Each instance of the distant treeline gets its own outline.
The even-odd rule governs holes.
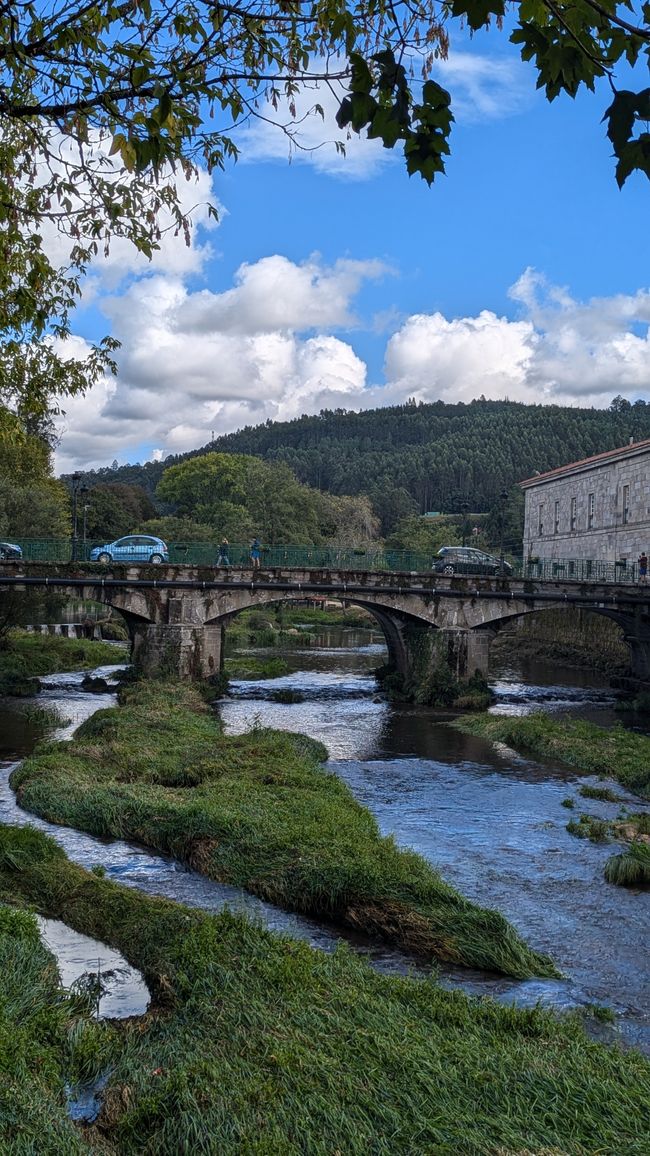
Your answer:
[[[586,409],[479,400],[467,404],[415,403],[358,412],[335,410],[286,422],[271,422],[222,436],[200,449],[159,462],[91,471],[85,478],[91,485],[108,481],[139,485],[152,495],[166,467],[214,451],[250,455],[288,464],[301,482],[331,494],[368,495],[387,535],[407,515],[429,511],[460,512],[465,504],[474,512],[493,510],[502,490],[533,474],[626,444],[631,439],[650,438],[650,405],[641,400],[633,404],[617,396],[608,409]]]

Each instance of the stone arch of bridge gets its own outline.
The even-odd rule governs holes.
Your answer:
[[[433,627],[432,623],[417,616],[408,614],[390,605],[384,606],[377,601],[358,596],[351,596],[344,599],[347,604],[361,608],[369,612],[383,633],[388,653],[389,664],[395,667],[401,674],[407,674],[410,668],[410,661],[406,636],[406,628],[409,624],[421,627]],[[296,603],[301,600],[295,593],[269,590],[259,591],[251,590],[246,604],[211,617],[206,618],[206,625],[220,624],[227,629],[228,624],[243,611],[273,605]]]
[[[614,623],[620,629],[620,641],[625,644],[629,653],[631,670],[636,671],[640,667],[650,664],[650,654],[645,655],[649,647],[650,633],[650,621],[640,624],[637,616],[609,606],[568,604],[559,600],[556,602],[540,604],[529,604],[522,608],[510,607],[507,613],[501,613],[500,617],[490,620],[485,627],[493,637],[503,627],[532,616],[538,617],[551,612],[563,612],[578,611],[600,618],[604,618]]]

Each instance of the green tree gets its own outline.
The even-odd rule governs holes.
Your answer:
[[[0,535],[7,537],[67,537],[70,533],[70,504],[65,486],[51,476],[51,448],[42,437],[14,428],[14,436],[3,444],[0,450]],[[5,429],[11,428],[12,415],[8,414]],[[0,427],[2,424],[2,411],[0,407]]]
[[[215,529],[209,525],[198,523],[186,517],[164,516],[145,520],[136,527],[137,531],[160,537],[168,543],[174,542],[187,544],[204,542],[216,543],[217,537]]]
[[[95,539],[112,540],[132,531],[144,520],[155,515],[155,508],[149,496],[141,487],[117,483],[97,485],[91,488],[85,497],[87,508],[86,525],[88,538]]]
[[[277,121],[279,130],[294,138],[296,92],[318,80],[343,85],[337,120],[342,131],[362,132],[403,153],[407,171],[430,182],[444,170],[452,121],[451,96],[429,76],[434,58],[445,55],[455,27],[503,26],[505,0],[357,0],[313,0],[303,5],[277,0],[243,0],[221,5],[205,0],[94,0],[8,1],[0,7],[0,377],[0,402],[43,412],[52,395],[80,391],[111,364],[112,343],[99,341],[86,358],[66,360],[51,336],[66,338],[80,283],[89,261],[117,236],[127,238],[144,254],[152,254],[165,227],[188,231],[189,222],[181,207],[176,176],[193,177],[199,163],[214,171],[237,154],[235,129],[256,117]],[[614,95],[605,114],[619,185],[635,170],[650,174],[650,88],[617,90],[615,68],[622,61],[630,73],[650,45],[649,5],[635,0],[521,0],[508,8],[511,39],[532,64],[549,100],[606,78]],[[51,263],[42,240],[45,226],[57,228],[69,238],[70,256],[61,269]]]
[[[459,545],[461,541],[461,531],[458,519],[441,518],[433,520],[411,515],[400,522],[394,531],[386,540],[386,545],[391,549],[405,550],[432,556],[444,545]]]

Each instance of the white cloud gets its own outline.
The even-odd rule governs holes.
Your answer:
[[[484,55],[477,53],[456,51],[452,48],[447,59],[435,61],[434,71],[436,78],[451,94],[453,112],[457,121],[468,122],[501,119],[525,112],[532,100],[534,90],[530,73],[520,59],[513,55]]]
[[[411,316],[389,340],[386,353],[385,372],[392,389],[398,393],[424,400],[470,401],[481,394],[489,398],[508,396],[522,400],[535,400],[528,385],[528,378],[536,337],[530,321],[511,322],[485,310],[479,316],[447,320],[441,313]]]
[[[379,140],[368,140],[365,134],[340,129],[336,122],[336,114],[348,88],[338,79],[305,84],[294,97],[295,117],[291,114],[287,100],[280,100],[277,110],[263,101],[258,108],[261,117],[252,117],[235,137],[243,163],[260,162],[305,163],[313,167],[317,172],[347,180],[365,180],[376,176],[394,157],[393,151],[385,149]],[[314,71],[327,68],[332,73],[337,73],[339,58],[333,57],[327,64],[314,62]],[[336,142],[342,145],[344,151],[338,148]]]
[[[206,443],[213,428],[218,433],[270,418],[288,418],[332,404],[342,404],[340,398],[363,397],[367,368],[347,342],[327,331],[357,324],[350,304],[364,281],[378,277],[385,268],[378,262],[342,260],[327,268],[315,256],[299,266],[278,255],[239,268],[234,286],[223,293],[189,292],[181,278],[157,275],[132,283],[124,293],[102,302],[114,335],[121,341],[118,380],[105,382],[85,398],[66,403],[65,433],[56,463],[62,470],[79,463],[95,465],[141,455],[141,445],[155,445],[163,455]]]
[[[521,315],[513,319],[485,310],[474,316],[447,318],[441,312],[415,314],[402,321],[385,342],[385,385],[367,383],[367,368],[348,338],[348,328],[357,326],[353,300],[366,281],[380,276],[384,268],[378,261],[339,261],[328,267],[316,256],[299,265],[277,254],[239,268],[232,286],[221,293],[188,290],[182,277],[157,274],[133,282],[123,294],[103,301],[114,335],[122,341],[118,379],[103,382],[86,397],[67,401],[62,445],[57,460],[60,469],[139,459],[154,452],[156,458],[204,445],[212,436],[270,419],[286,419],[339,406],[355,409],[399,403],[412,395],[421,400],[469,401],[480,396],[526,402],[605,406],[618,393],[634,399],[644,393],[650,380],[650,291],[579,301],[532,270],[526,270],[509,292]]]
[[[115,288],[127,277],[144,275],[154,272],[183,276],[200,272],[204,264],[213,254],[212,246],[203,238],[200,242],[197,231],[213,230],[226,213],[215,194],[211,177],[204,168],[199,168],[196,175],[187,179],[180,173],[174,177],[180,207],[190,222],[190,244],[177,232],[171,212],[163,207],[157,217],[161,233],[157,249],[151,259],[137,250],[126,237],[112,236],[107,254],[101,250],[90,262],[88,276],[83,284],[84,302],[89,304],[101,290]],[[119,159],[109,156],[110,138],[101,139],[97,136],[86,149],[84,159],[89,171],[97,171],[106,179],[124,182],[130,179],[119,167]],[[42,218],[43,248],[54,265],[63,266],[67,264],[73,242],[48,219]],[[64,137],[50,141],[53,154],[52,168],[64,173],[66,164],[77,165],[80,157],[78,144]],[[77,184],[77,193],[71,196],[73,210],[91,201],[89,181],[80,180]],[[209,212],[209,204],[215,205],[218,215],[216,222]],[[167,182],[169,174],[162,173],[161,182]]]
[[[376,177],[386,165],[402,161],[399,143],[394,149],[385,149],[379,140],[369,140],[365,133],[338,129],[335,115],[348,90],[344,82],[337,80],[313,81],[302,87],[294,99],[295,116],[291,114],[287,100],[281,100],[276,109],[262,101],[258,108],[260,118],[252,117],[236,136],[243,163],[273,162],[309,164],[319,172],[339,179],[364,180]],[[451,92],[453,113],[458,121],[469,122],[500,119],[524,112],[533,98],[534,89],[527,69],[517,55],[490,55],[456,50],[452,47],[446,60],[440,59],[434,62],[433,73],[436,79]],[[341,57],[332,57],[328,62],[312,61],[312,72],[326,70],[335,75],[342,65]],[[414,74],[420,73],[421,59],[414,56],[412,62]],[[336,141],[343,145],[344,153],[336,148]],[[319,106],[323,115],[315,111]]]

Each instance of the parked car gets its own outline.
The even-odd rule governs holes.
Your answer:
[[[491,575],[502,574],[508,575],[512,573],[512,566],[506,561],[471,547],[448,546],[440,548],[431,568],[436,572],[452,575],[456,573],[463,574],[487,574]]]
[[[169,562],[168,548],[164,541],[157,537],[146,535],[131,534],[123,537],[111,543],[92,548],[90,552],[90,560],[106,564],[113,562],[147,562],[158,564]]]
[[[8,542],[0,541],[0,560],[5,561],[14,561],[22,558],[22,549],[19,545],[10,543]]]

